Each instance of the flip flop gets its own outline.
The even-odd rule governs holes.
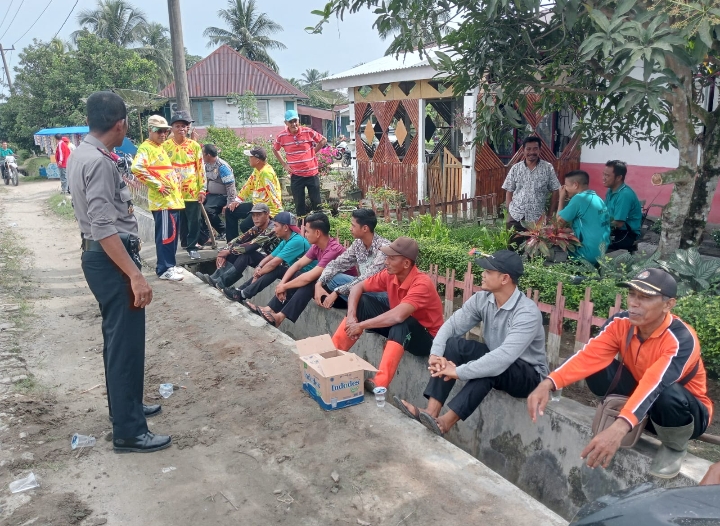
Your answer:
[[[414,413],[406,406],[398,396],[393,395],[393,400],[396,406],[402,413],[411,418],[415,420],[420,421],[420,415],[421,411],[415,406],[412,406],[416,409]]]
[[[273,315],[268,312],[258,309],[260,314],[266,322],[274,327],[277,327],[276,323],[277,323]]]
[[[437,435],[442,437],[444,434],[441,430],[436,420],[430,415],[421,411],[419,419],[421,423],[431,431]]]
[[[257,306],[250,303],[246,300],[240,302],[253,313],[262,316],[262,312],[260,308],[260,307]]]

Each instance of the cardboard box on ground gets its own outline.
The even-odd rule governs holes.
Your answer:
[[[296,341],[301,366],[302,388],[325,410],[334,410],[358,404],[364,402],[364,371],[378,372],[370,363],[350,352],[345,352],[336,349],[329,334],[325,334]]]

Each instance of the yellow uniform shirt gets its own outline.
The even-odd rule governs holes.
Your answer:
[[[238,193],[238,197],[244,201],[250,201],[254,204],[263,203],[267,204],[270,210],[271,217],[273,217],[282,210],[280,183],[274,170],[270,164],[265,164],[262,170],[254,169],[252,174],[242,188]]]
[[[180,180],[179,176],[171,164],[170,159],[162,145],[156,143],[148,139],[141,144],[132,163],[132,172],[148,189],[149,210],[184,209],[185,205],[180,188]],[[164,196],[161,190],[169,189],[170,193]]]
[[[200,193],[206,191],[206,181],[204,165],[201,146],[196,141],[186,138],[184,142],[178,145],[173,139],[166,140],[163,144],[163,148],[170,158],[173,168],[179,173],[181,180],[181,188],[182,196],[185,201],[198,201]]]

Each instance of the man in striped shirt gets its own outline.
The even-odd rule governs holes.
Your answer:
[[[321,201],[317,154],[327,143],[327,139],[319,133],[308,127],[300,126],[298,113],[294,110],[288,110],[285,114],[286,130],[280,133],[276,138],[273,149],[275,157],[283,164],[286,171],[291,174],[291,188],[297,216],[301,217],[306,215],[305,188],[307,188],[313,210],[319,207]],[[282,148],[285,152],[286,160],[279,154]]]

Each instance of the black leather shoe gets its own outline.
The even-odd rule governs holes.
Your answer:
[[[162,412],[162,408],[161,405],[147,405],[143,404],[143,411],[146,418],[154,416]],[[111,414],[109,417],[110,422],[113,422],[113,418]]]
[[[222,289],[222,291],[227,298],[232,301],[240,302],[245,298],[241,295],[241,291],[236,288],[231,287],[227,287]]]
[[[171,436],[165,435],[156,435],[150,431],[144,434],[133,438],[123,439],[113,439],[113,448],[115,452],[134,452],[145,453],[157,451],[164,449],[170,446],[172,442]]]
[[[209,277],[210,279],[210,275],[199,272],[196,272],[195,275],[205,283],[208,284],[210,284]]]
[[[374,380],[370,378],[368,378],[364,380],[364,386],[365,392],[367,392],[372,393],[374,390],[376,386]]]

